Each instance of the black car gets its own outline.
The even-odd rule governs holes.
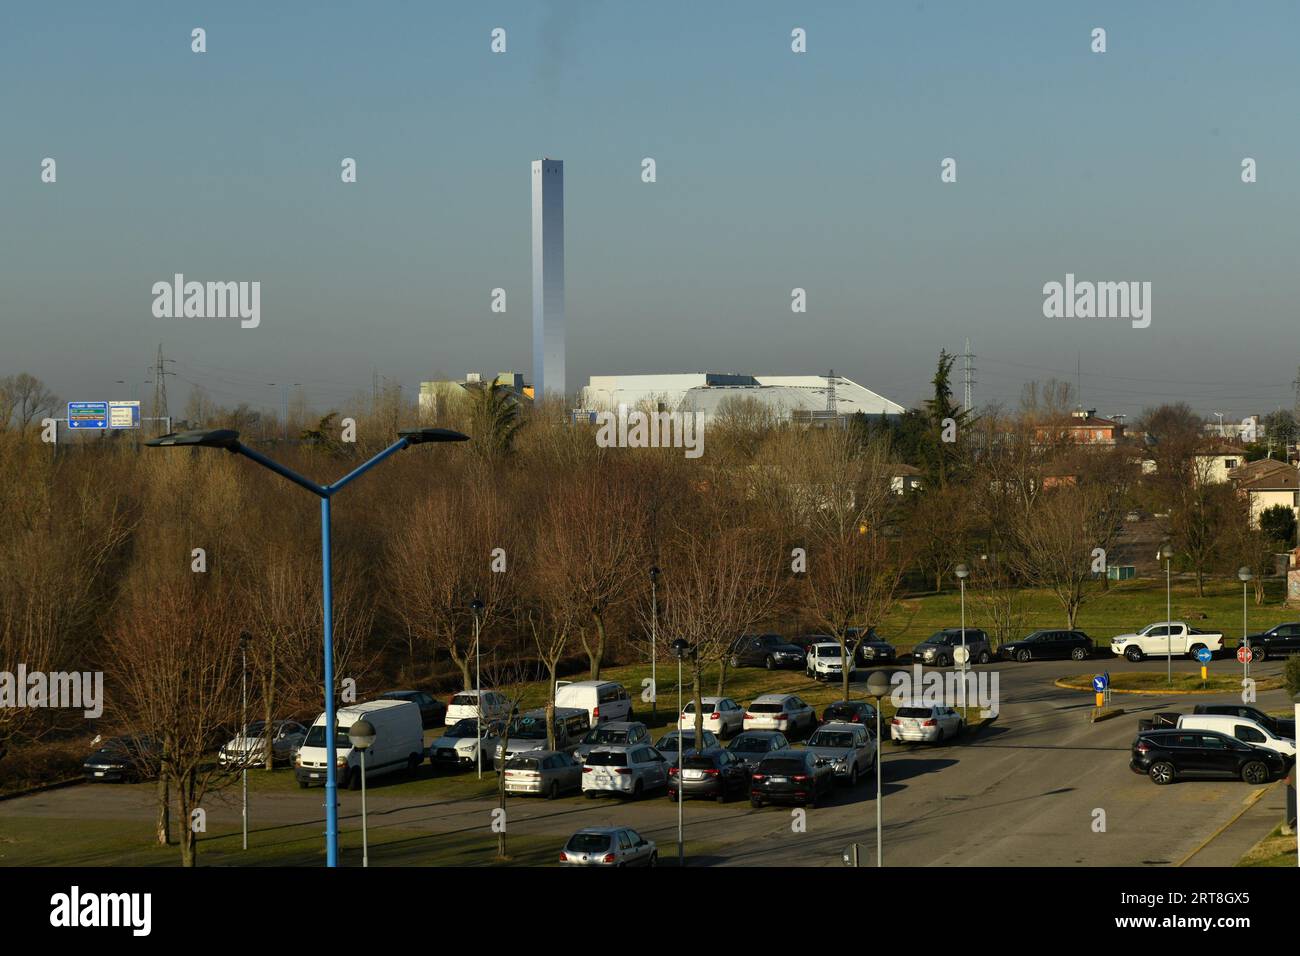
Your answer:
[[[448,707],[445,703],[424,692],[409,690],[392,690],[379,695],[377,699],[388,700],[410,701],[416,703],[420,710],[423,729],[443,727]]]
[[[818,798],[830,793],[834,783],[834,770],[829,763],[818,763],[815,755],[809,751],[785,749],[771,753],[763,758],[750,776],[750,799],[752,807],[759,808],[768,803],[790,803],[815,808]]]
[[[855,700],[840,700],[827,705],[823,712],[821,723],[841,722],[865,724],[874,736],[877,716],[876,708],[870,702]]]
[[[749,784],[750,770],[748,765],[736,759],[733,754],[725,750],[715,749],[702,752],[692,750],[685,753],[683,760],[683,772],[679,775],[676,766],[669,769],[668,798],[677,799],[679,787],[682,797],[710,797],[721,803],[734,794],[743,796]]]
[[[1277,736],[1294,740],[1296,727],[1294,718],[1280,718],[1268,715],[1254,707],[1234,704],[1196,704],[1192,713],[1200,715],[1226,715],[1254,720]]]
[[[743,732],[732,739],[728,745],[727,749],[735,759],[751,768],[755,767],[768,754],[788,748],[790,744],[784,734],[778,731],[764,731],[754,730]]]
[[[1072,659],[1078,661],[1086,660],[1093,656],[1094,642],[1085,632],[1077,630],[1037,630],[1023,639],[1003,644],[999,650],[999,656],[1003,659],[1024,662],[1043,659]]]
[[[84,759],[82,767],[87,782],[136,782],[157,776],[157,763],[162,750],[151,737],[127,735],[98,741],[95,750]]]
[[[1288,760],[1277,752],[1248,744],[1222,733],[1208,731],[1179,729],[1156,729],[1139,733],[1132,746],[1130,767],[1135,773],[1146,774],[1158,785],[1166,785],[1184,777],[1235,777],[1253,785],[1261,785],[1285,774],[1288,767]]]
[[[1247,638],[1253,654],[1253,660],[1257,662],[1273,657],[1286,656],[1300,651],[1300,622],[1281,623],[1264,633],[1251,635]]]
[[[873,628],[864,629],[850,628],[846,634],[847,641],[854,649],[854,653],[858,664],[865,666],[880,663],[887,663],[895,661],[897,656],[895,647],[879,637]]]
[[[784,668],[803,668],[805,655],[803,650],[787,641],[779,634],[770,633],[758,635],[745,635],[737,639],[732,645],[730,663],[732,667],[761,666],[769,670]]]

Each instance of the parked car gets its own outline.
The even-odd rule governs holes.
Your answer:
[[[955,650],[963,645],[963,633],[961,628],[947,628],[937,632],[913,648],[912,654],[914,661],[935,666],[949,666],[955,663]],[[969,663],[987,664],[992,658],[992,653],[986,632],[977,628],[966,628],[964,632],[964,644],[969,654]]]
[[[676,799],[679,790],[683,798],[696,797],[710,797],[722,803],[731,795],[744,795],[749,786],[750,772],[748,764],[737,759],[727,750],[715,749],[702,752],[692,750],[685,753],[681,773],[676,766],[669,767],[668,797]]]
[[[161,747],[153,738],[146,735],[124,735],[105,739],[96,737],[92,744],[93,750],[83,761],[82,768],[83,774],[88,782],[137,782],[157,776],[157,763],[161,753]]]
[[[686,729],[673,730],[662,736],[655,742],[654,747],[665,759],[667,768],[676,767],[679,751],[696,750],[703,751],[721,749],[721,743],[715,734],[708,730],[703,731],[702,744],[697,744],[693,726]]]
[[[582,866],[655,866],[657,862],[657,849],[654,842],[643,837],[636,831],[627,827],[587,827],[578,831],[570,837],[560,854],[561,865]]]
[[[443,722],[450,727],[465,718],[479,717],[484,721],[508,718],[510,709],[510,702],[502,695],[490,690],[482,692],[482,708],[480,714],[479,699],[479,691],[468,690],[457,693],[451,697]]]
[[[1135,773],[1146,774],[1157,785],[1167,785],[1181,778],[1217,776],[1235,777],[1254,786],[1264,784],[1284,774],[1289,764],[1288,760],[1276,752],[1247,744],[1225,734],[1211,731],[1190,731],[1179,729],[1160,729],[1141,732],[1132,744],[1130,766]]]
[[[898,707],[890,723],[890,733],[892,741],[919,742],[939,742],[959,736],[964,728],[964,718],[955,710],[947,705],[912,703]]]
[[[508,724],[504,746],[504,759],[499,745],[491,749],[494,768],[501,769],[505,761],[511,757],[524,752],[547,749],[549,744],[546,721],[546,708],[538,708],[519,715]],[[575,749],[591,728],[587,710],[583,708],[563,707],[555,706],[554,711],[554,749],[568,752]]]
[[[811,633],[794,636],[788,639],[788,643],[792,645],[798,649],[802,655],[806,656],[808,649],[814,644],[837,640],[831,635],[820,633]]]
[[[583,771],[583,764],[567,753],[560,751],[538,750],[528,752],[509,758],[504,766],[504,791],[508,794],[535,794],[544,795],[549,799],[555,799],[563,793],[581,790]]]
[[[664,756],[648,744],[629,747],[612,747],[597,749],[588,754],[584,762],[581,789],[588,797],[610,793],[630,796],[635,799],[648,792],[668,785],[667,761]]]
[[[864,700],[840,700],[827,705],[823,711],[821,719],[821,723],[843,722],[859,724],[866,726],[871,734],[875,734],[877,714],[875,706]]]
[[[846,662],[838,642],[832,643],[823,642],[812,645],[805,660],[805,671],[808,676],[817,681],[841,680]],[[855,666],[852,653],[848,659],[851,676]]]
[[[1190,627],[1182,620],[1149,625],[1137,633],[1117,635],[1111,642],[1112,653],[1134,662],[1140,661],[1147,656],[1184,655],[1194,659],[1198,651],[1205,648],[1216,654],[1222,650],[1223,635],[1218,632],[1201,631]]]
[[[556,708],[581,708],[587,710],[591,727],[611,721],[633,721],[633,710],[631,700],[625,688],[617,682],[601,680],[576,681],[556,681],[555,704]]]
[[[750,781],[750,800],[753,807],[759,808],[768,803],[791,803],[815,808],[818,798],[830,793],[834,780],[833,771],[829,763],[819,763],[811,751],[787,749],[770,754],[763,759],[752,773]]]
[[[428,729],[444,726],[447,713],[449,708],[447,704],[422,691],[408,690],[392,690],[381,694],[375,699],[404,700],[413,702],[420,710],[423,728]]]
[[[479,722],[472,718],[463,718],[448,729],[430,745],[429,754],[430,762],[435,768],[477,766],[479,747],[483,747],[483,766],[492,766],[496,747],[505,728],[505,722],[501,720]]]
[[[897,657],[896,647],[877,636],[874,628],[861,629],[850,628],[846,634],[853,649],[857,665],[868,666],[873,664],[893,662]]]
[[[1243,742],[1276,752],[1294,762],[1296,755],[1296,743],[1294,739],[1280,736],[1265,726],[1250,718],[1233,715],[1194,714],[1181,716],[1176,724],[1179,729],[1217,731]]]
[[[999,655],[1002,659],[1023,662],[1044,659],[1071,659],[1081,662],[1093,656],[1094,642],[1081,630],[1036,630],[1023,639],[1003,644],[999,649]]]
[[[727,749],[737,761],[746,765],[751,769],[770,753],[787,749],[791,746],[785,735],[778,731],[746,731],[731,740]]]
[[[410,701],[377,700],[345,706],[336,711],[335,738],[337,777],[339,786],[356,789],[361,787],[361,754],[352,744],[347,731],[363,718],[375,728],[375,739],[365,754],[365,775],[367,779],[402,770],[415,770],[424,759],[423,729],[418,707]],[[294,759],[295,776],[302,789],[316,782],[324,784],[327,779],[328,763],[326,714],[322,713],[312,725]]]
[[[699,702],[704,705],[704,729],[721,737],[730,737],[741,732],[745,725],[745,709],[729,697],[704,697]],[[677,726],[683,730],[695,730],[695,701],[688,701],[677,720]]]
[[[804,650],[779,635],[780,634],[743,635],[734,642],[731,649],[730,667],[764,667],[769,670],[803,667]]]
[[[830,765],[836,779],[851,786],[856,786],[860,776],[873,772],[877,755],[877,742],[862,724],[838,723],[823,724],[806,741],[805,748],[814,754],[817,759]]]
[[[222,746],[218,754],[218,762],[223,767],[265,767],[266,721],[259,720],[248,724],[246,735],[237,736]],[[272,758],[274,762],[290,762],[306,738],[307,728],[296,721],[282,720],[272,722],[271,736]]]
[[[1293,718],[1274,717],[1252,706],[1237,704],[1196,704],[1193,709],[1193,714],[1226,714],[1250,718],[1267,728],[1277,736],[1296,739],[1296,724]]]
[[[1249,635],[1247,639],[1253,654],[1253,660],[1257,662],[1263,661],[1271,657],[1285,656],[1300,652],[1300,622],[1281,623],[1262,633]]]
[[[612,721],[587,730],[573,750],[574,755],[580,763],[590,751],[599,747],[614,745],[631,745],[650,742],[649,731],[645,724],[640,722]]]
[[[788,735],[798,733],[802,730],[812,730],[816,725],[816,714],[813,708],[796,695],[776,694],[767,694],[759,697],[749,704],[744,715],[743,730],[777,730]]]

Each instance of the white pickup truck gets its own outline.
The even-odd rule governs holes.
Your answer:
[[[1148,656],[1159,657],[1169,654],[1184,655],[1194,658],[1200,649],[1205,648],[1217,653],[1223,649],[1223,634],[1216,632],[1207,632],[1192,628],[1182,621],[1174,621],[1149,625],[1137,633],[1123,634],[1112,638],[1111,645],[1112,652],[1135,662]]]

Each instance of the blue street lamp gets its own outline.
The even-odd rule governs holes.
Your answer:
[[[160,436],[144,444],[156,447],[182,446],[219,448],[247,457],[318,496],[321,500],[321,530],[323,573],[323,646],[325,715],[327,758],[326,801],[327,826],[326,835],[327,867],[337,867],[338,839],[334,682],[333,667],[330,503],[332,496],[356,478],[393,454],[411,445],[469,440],[467,435],[436,427],[401,431],[396,442],[332,484],[320,485],[242,444],[237,431],[226,429],[188,431]]]

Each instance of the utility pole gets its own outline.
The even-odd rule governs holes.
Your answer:
[[[168,409],[165,376],[176,374],[166,369],[166,363],[174,363],[174,360],[164,358],[161,342],[158,347],[155,365],[152,370],[154,389],[153,419],[157,421],[170,420],[170,415]]]
[[[973,375],[975,369],[971,362],[975,356],[971,350],[970,338],[966,338],[965,342],[964,361],[964,409],[969,414],[973,409],[973,386],[975,382]]]
[[[826,409],[829,418],[837,415],[837,399],[835,387],[835,374],[832,368],[827,374],[827,392]]]

